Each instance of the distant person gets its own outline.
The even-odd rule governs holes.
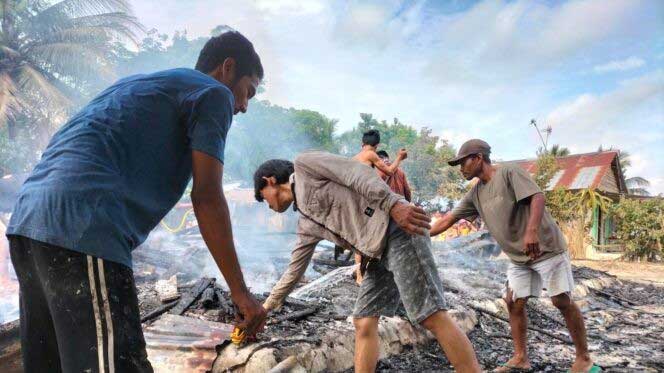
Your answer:
[[[411,190],[406,177],[405,173],[399,168],[394,170],[393,175],[388,175],[379,169],[377,171],[379,175],[390,187],[392,191],[398,194],[403,196],[409,202],[413,201],[412,200]],[[381,150],[377,152],[378,157],[389,167],[391,163],[388,152]]]
[[[368,166],[379,170],[388,176],[392,176],[397,169],[402,161],[407,158],[407,153],[405,149],[402,149],[398,151],[395,161],[389,165],[385,164],[381,158],[377,154],[377,148],[380,143],[380,134],[378,130],[373,130],[373,129],[364,133],[362,139],[362,147],[360,152],[353,157],[353,159]]]
[[[580,309],[571,299],[574,284],[570,259],[565,240],[559,228],[545,207],[544,194],[526,171],[517,165],[508,164],[497,167],[491,164],[489,144],[475,138],[463,144],[455,158],[448,163],[453,166],[461,165],[461,172],[466,180],[479,179],[452,212],[434,223],[430,233],[432,237],[446,230],[461,219],[473,219],[480,215],[491,234],[510,259],[507,275],[505,299],[509,311],[511,331],[515,348],[513,357],[494,371],[507,372],[532,368],[527,353],[527,327],[526,304],[529,297],[539,297],[543,289],[547,289],[547,294],[564,317],[568,330],[576,348],[576,358],[571,368],[572,372],[597,372],[602,369],[593,364],[588,349],[585,325]]]
[[[361,151],[353,157],[353,159],[370,167],[375,168],[379,171],[388,176],[393,176],[402,160],[407,159],[407,153],[405,149],[400,150],[394,163],[388,165],[377,155],[377,148],[380,143],[380,131],[372,129],[367,131],[363,134]],[[354,258],[358,268],[355,274],[356,281],[359,285],[362,281],[362,274],[359,268],[359,264],[361,259],[360,255],[356,253]]]
[[[403,197],[391,191],[373,170],[347,158],[321,152],[307,152],[298,156],[294,163],[284,160],[270,160],[262,164],[254,174],[255,196],[259,202],[265,201],[273,211],[283,213],[292,205],[299,215],[297,231],[298,236],[288,268],[271,292],[263,306],[268,310],[278,309],[306,271],[318,242],[328,240],[338,245],[355,250],[363,255],[362,269],[365,274],[353,312],[356,333],[355,352],[355,373],[374,372],[379,356],[378,320],[380,315],[393,316],[402,301],[409,318],[415,324],[420,324],[433,333],[457,372],[479,372],[480,368],[469,340],[448,314],[442,286],[431,250],[431,242],[428,234],[429,218],[422,209],[406,202]]]
[[[245,112],[263,77],[263,66],[251,42],[238,32],[230,31],[209,39],[200,53],[195,69],[181,68],[123,78],[102,92],[69,120],[53,137],[38,163],[22,187],[7,230],[12,260],[20,285],[21,350],[25,372],[152,372],[152,367],[147,358],[132,270],[132,252],[180,199],[193,176],[191,198],[201,233],[213,257],[230,288],[232,300],[238,307],[242,325],[250,335],[261,329],[266,312],[246,287],[234,246],[228,207],[221,187],[226,137],[234,115]]]

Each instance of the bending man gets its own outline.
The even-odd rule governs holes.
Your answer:
[[[262,164],[254,174],[255,196],[258,201],[266,201],[275,212],[285,212],[292,203],[300,215],[297,228],[298,240],[293,250],[290,264],[264,304],[267,310],[278,308],[303,275],[319,241],[326,240],[363,254],[362,267],[365,272],[353,313],[356,332],[355,353],[355,372],[374,372],[379,356],[378,322],[380,315],[394,315],[401,299],[412,322],[423,326],[434,334],[451,362],[459,372],[479,372],[479,366],[470,341],[447,313],[441,283],[431,250],[431,242],[428,236],[429,218],[422,209],[409,204],[400,196],[392,192],[373,170],[351,159],[320,152],[310,152],[298,156],[294,164],[284,160],[271,160]]]

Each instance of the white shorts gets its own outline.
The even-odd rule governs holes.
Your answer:
[[[564,293],[570,294],[574,288],[574,283],[570,258],[568,253],[565,252],[540,262],[532,264],[517,264],[510,262],[507,271],[507,282],[504,296],[506,296],[508,287],[512,292],[512,296],[513,300],[521,298],[534,297],[539,297],[544,289],[546,290],[548,297],[552,297]]]

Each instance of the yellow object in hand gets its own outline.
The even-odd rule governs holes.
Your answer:
[[[238,345],[242,343],[245,339],[245,334],[244,330],[236,326],[231,334],[230,339],[231,337],[231,342],[236,345]]]

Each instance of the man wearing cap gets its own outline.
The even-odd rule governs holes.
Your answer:
[[[453,166],[460,165],[464,179],[471,180],[477,176],[478,181],[464,197],[452,212],[433,224],[430,234],[434,236],[445,231],[460,219],[474,220],[477,216],[481,217],[490,232],[510,259],[505,294],[515,351],[512,358],[494,371],[501,372],[517,371],[531,368],[526,348],[527,328],[526,304],[529,297],[539,297],[544,288],[554,305],[561,311],[576,349],[576,358],[571,368],[571,372],[596,372],[601,370],[591,360],[588,350],[585,326],[580,309],[571,299],[571,293],[574,287],[571,265],[566,243],[558,226],[546,209],[544,195],[527,171],[514,164],[492,165],[490,158],[491,148],[486,142],[473,138],[462,145],[457,156],[448,163]]]

